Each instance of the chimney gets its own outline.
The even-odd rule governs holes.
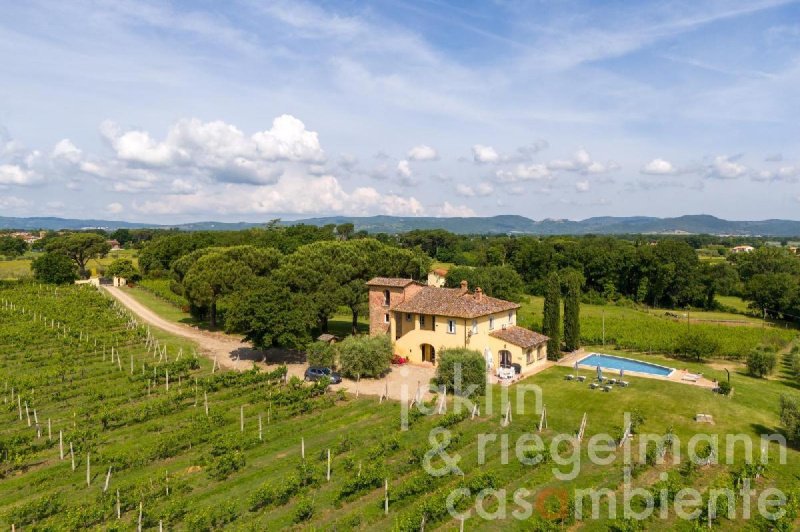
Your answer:
[[[463,294],[467,292],[468,290],[468,283],[466,280],[462,280],[460,284],[461,288],[461,293]]]
[[[483,301],[483,292],[481,288],[479,287],[478,286],[475,290],[475,297],[476,301],[481,302]]]

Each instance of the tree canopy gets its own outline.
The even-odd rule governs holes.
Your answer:
[[[66,235],[57,237],[50,240],[46,246],[47,252],[61,254],[74,261],[78,269],[79,275],[83,278],[88,278],[88,273],[86,267],[87,262],[91,259],[104,256],[109,252],[110,247],[103,236],[93,233],[70,233]]]

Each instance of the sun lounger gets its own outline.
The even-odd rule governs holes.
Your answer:
[[[571,374],[567,374],[569,375],[565,375],[565,380],[573,380],[574,378],[575,377]]]
[[[627,381],[621,380],[617,382],[617,384],[618,386],[625,387],[629,386],[630,383]]]
[[[617,380],[612,378],[608,380],[608,384],[611,385],[617,384]]]
[[[683,375],[681,380],[691,382],[696,382],[700,379],[702,378],[702,374],[692,374],[688,373],[684,375]]]
[[[603,386],[602,389],[605,392],[610,392],[612,390],[612,386],[611,386],[605,385],[607,386]]]
[[[585,376],[579,376],[575,379],[579,382],[584,382],[586,378]]]
[[[589,387],[591,388],[589,389],[594,389],[598,388],[598,384],[593,382],[594,383],[590,383]]]

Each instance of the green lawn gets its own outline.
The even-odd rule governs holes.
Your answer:
[[[0,280],[5,279],[17,279],[31,276],[31,261],[42,254],[40,252],[27,252],[23,257],[13,260],[0,260]],[[126,258],[132,260],[134,265],[138,266],[138,250],[122,250],[109,252],[107,256],[100,259],[92,259],[87,262],[87,269],[95,277],[98,273],[98,268],[102,267],[106,267],[118,258]]]
[[[465,475],[428,476],[416,459],[430,449],[430,431],[447,420],[441,416],[413,416],[409,431],[400,431],[401,408],[397,402],[382,402],[373,397],[313,393],[310,385],[281,383],[251,374],[211,373],[207,360],[200,359],[197,369],[181,369],[175,361],[180,347],[188,358],[192,345],[160,334],[168,349],[170,366],[147,353],[140,330],[125,328],[126,318],[99,292],[87,287],[45,288],[23,285],[0,287],[0,298],[14,302],[18,310],[0,307],[0,379],[22,396],[43,423],[50,418],[56,437],[49,442],[45,431],[41,438],[19,417],[16,402],[8,400],[0,410],[0,443],[9,454],[1,463],[0,523],[8,529],[13,522],[20,528],[70,528],[135,529],[140,501],[146,529],[191,530],[220,529],[224,523],[237,530],[274,530],[291,528],[302,501],[314,509],[303,528],[325,530],[414,530],[426,511],[426,530],[458,528],[458,522],[437,513],[445,495],[463,482],[479,489],[489,482],[508,490],[504,500],[514,509],[512,490],[523,487],[538,495],[544,489],[567,490],[591,487],[621,490],[622,452],[608,465],[591,464],[586,446],[593,435],[619,432],[625,411],[638,410],[646,419],[638,431],[663,435],[671,426],[685,453],[690,437],[700,432],[721,436],[734,432],[757,438],[758,434],[779,430],[778,397],[782,393],[800,394],[797,382],[784,373],[763,381],[733,371],[734,396],[731,400],[685,384],[631,377],[631,387],[606,393],[563,379],[569,368],[555,367],[523,381],[540,387],[548,413],[548,429],[541,435],[548,446],[557,435],[574,435],[585,412],[588,420],[583,442],[570,464],[523,465],[515,457],[515,444],[538,423],[534,395],[527,392],[509,427],[501,427],[504,388],[493,388],[491,414],[484,403],[477,419],[454,420],[448,427],[455,439],[445,448]],[[682,477],[674,465],[639,465],[633,487],[652,488],[662,471],[702,491],[713,485],[731,485],[730,472],[739,470],[745,458],[740,445],[732,465],[712,465]],[[785,466],[770,466],[757,488],[797,486],[800,452],[789,448]],[[250,499],[259,487],[279,488],[304,471],[310,484],[289,490],[288,497],[251,512]],[[499,521],[468,520],[468,530],[530,530],[535,523],[506,518]],[[58,457],[58,430],[78,449],[76,471]],[[672,515],[665,521],[651,519],[645,524],[650,530],[691,529]],[[105,359],[94,341],[119,348],[123,368]],[[611,523],[603,518],[575,524],[573,530],[607,530]],[[480,434],[498,434],[498,442],[487,444],[485,464],[478,463]],[[702,364],[681,362],[682,367],[720,378],[725,373]],[[55,316],[70,328],[66,335],[41,321],[41,313]],[[659,356],[624,353],[628,356],[675,366],[675,362]],[[746,522],[721,518],[719,529],[743,529]],[[692,418],[700,412],[714,415],[715,425],[698,425]],[[382,507],[384,479],[388,480],[391,503],[388,517]],[[325,481],[325,450],[332,449],[332,481]],[[575,466],[579,474],[573,480],[559,480],[553,471],[569,472]],[[508,437],[511,458],[504,464],[499,441]],[[123,511],[119,523],[115,516],[116,490],[120,490]],[[86,451],[91,453],[91,486],[86,485]],[[521,387],[510,387],[510,401],[516,406]],[[108,467],[113,468],[107,495],[102,492]],[[226,478],[211,474],[227,464],[231,468]],[[167,392],[164,369],[172,369],[172,386]],[[148,396],[147,387],[154,367],[158,377]],[[301,470],[300,438],[305,444],[305,469]],[[210,417],[204,413],[203,389],[208,393]],[[263,419],[263,439],[258,439],[258,415]],[[240,432],[240,411],[244,407],[244,432]],[[136,372],[131,376],[128,364],[132,355]],[[9,513],[25,504],[25,512]],[[444,464],[435,456],[432,465]]]

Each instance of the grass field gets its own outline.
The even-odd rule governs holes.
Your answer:
[[[0,280],[19,279],[32,276],[30,262],[41,254],[37,252],[28,252],[23,257],[13,260],[0,260]],[[112,251],[107,256],[100,259],[92,259],[87,262],[87,270],[91,271],[92,275],[97,275],[98,268],[107,266],[112,262],[118,258],[126,258],[132,260],[134,265],[138,266],[137,250],[126,250]]]
[[[0,380],[5,384],[0,437],[3,452],[0,524],[43,529],[134,529],[142,503],[143,528],[189,530],[213,530],[223,526],[254,531],[299,528],[349,530],[417,530],[423,514],[427,530],[459,526],[442,511],[444,497],[457,486],[507,488],[506,503],[513,503],[511,491],[524,486],[536,497],[586,487],[605,487],[618,492],[623,479],[621,455],[608,465],[590,464],[585,443],[594,434],[619,432],[624,412],[638,408],[646,420],[639,430],[664,434],[670,426],[683,445],[699,430],[714,434],[740,433],[751,436],[778,429],[777,398],[783,392],[798,393],[798,385],[783,374],[764,382],[734,372],[735,397],[730,400],[684,384],[631,377],[632,387],[605,393],[563,379],[566,368],[553,368],[524,381],[541,387],[550,425],[541,437],[549,446],[559,434],[574,435],[585,412],[588,420],[584,442],[568,464],[525,465],[514,459],[514,444],[538,422],[531,393],[525,396],[525,413],[516,413],[510,426],[501,427],[501,390],[492,390],[494,410],[490,415],[485,404],[475,421],[452,415],[412,416],[409,431],[400,431],[400,404],[325,392],[318,388],[293,382],[283,386],[271,375],[212,373],[205,359],[189,365],[191,345],[161,335],[168,346],[169,362],[160,362],[143,346],[143,330],[126,328],[127,319],[103,295],[89,287],[39,288],[32,285],[1,288],[0,298],[14,303],[16,310],[0,304]],[[662,470],[680,484],[706,490],[709,486],[729,485],[744,461],[739,447],[735,465],[711,465],[681,474],[678,466],[638,464],[633,485],[652,488]],[[431,477],[420,468],[420,457],[432,447],[428,440],[431,429],[446,426],[455,439],[445,448],[465,474]],[[498,521],[468,520],[467,529],[557,529],[608,530],[609,519],[589,520],[573,525],[536,516],[522,523],[509,517]],[[800,452],[789,449],[786,467],[770,466],[756,489],[775,486],[787,489],[798,482]],[[509,437],[511,460],[504,465],[499,444],[488,444],[484,465],[478,465],[478,435],[488,433]],[[19,415],[16,401],[9,400],[11,387],[38,416],[42,436]],[[64,461],[59,459],[58,431],[63,431],[65,444],[72,442],[76,452],[76,469],[72,471],[68,450]],[[648,529],[691,529],[671,515],[666,521],[648,521]],[[118,345],[121,364],[103,357],[101,345]],[[697,425],[692,418],[698,411],[714,415],[715,425]],[[574,480],[557,480],[553,469],[566,473],[579,465],[579,473]],[[743,528],[744,521],[719,518],[719,528]],[[389,482],[390,514],[383,512],[384,480]],[[56,316],[64,325],[53,330],[39,314]],[[332,480],[325,480],[327,448],[332,450]],[[712,375],[716,370],[696,363],[689,368]],[[120,490],[121,518],[116,520],[116,490]],[[90,485],[86,480],[86,452],[91,460]],[[107,493],[103,492],[108,467],[112,472]],[[54,439],[47,439],[47,419],[51,421]],[[166,369],[171,370],[171,388],[166,391]],[[560,454],[568,456],[571,445],[561,444]],[[183,365],[175,360],[179,348],[184,350]],[[208,394],[209,416],[205,414],[203,392]],[[511,387],[511,400],[514,405],[519,388]],[[433,456],[432,466],[445,465],[441,458]],[[129,357],[134,356],[134,373],[130,375]],[[259,415],[263,425],[262,440],[258,436]],[[305,460],[301,458],[301,437],[305,447]],[[559,499],[547,499],[549,509]],[[243,407],[244,431],[239,427]],[[486,507],[497,509],[497,500]]]
[[[581,336],[584,344],[603,344],[603,322],[605,322],[605,344],[628,350],[673,354],[678,338],[689,328],[705,332],[719,340],[721,356],[729,358],[741,358],[759,343],[770,343],[780,346],[786,345],[798,332],[793,329],[788,329],[786,324],[767,323],[765,327],[757,318],[730,313],[691,311],[689,324],[684,316],[686,312],[675,312],[680,318],[665,317],[665,310],[641,310],[636,308],[611,305],[594,305],[582,304],[581,309]],[[523,303],[519,318],[521,325],[541,330],[543,307],[543,298],[533,296]]]

